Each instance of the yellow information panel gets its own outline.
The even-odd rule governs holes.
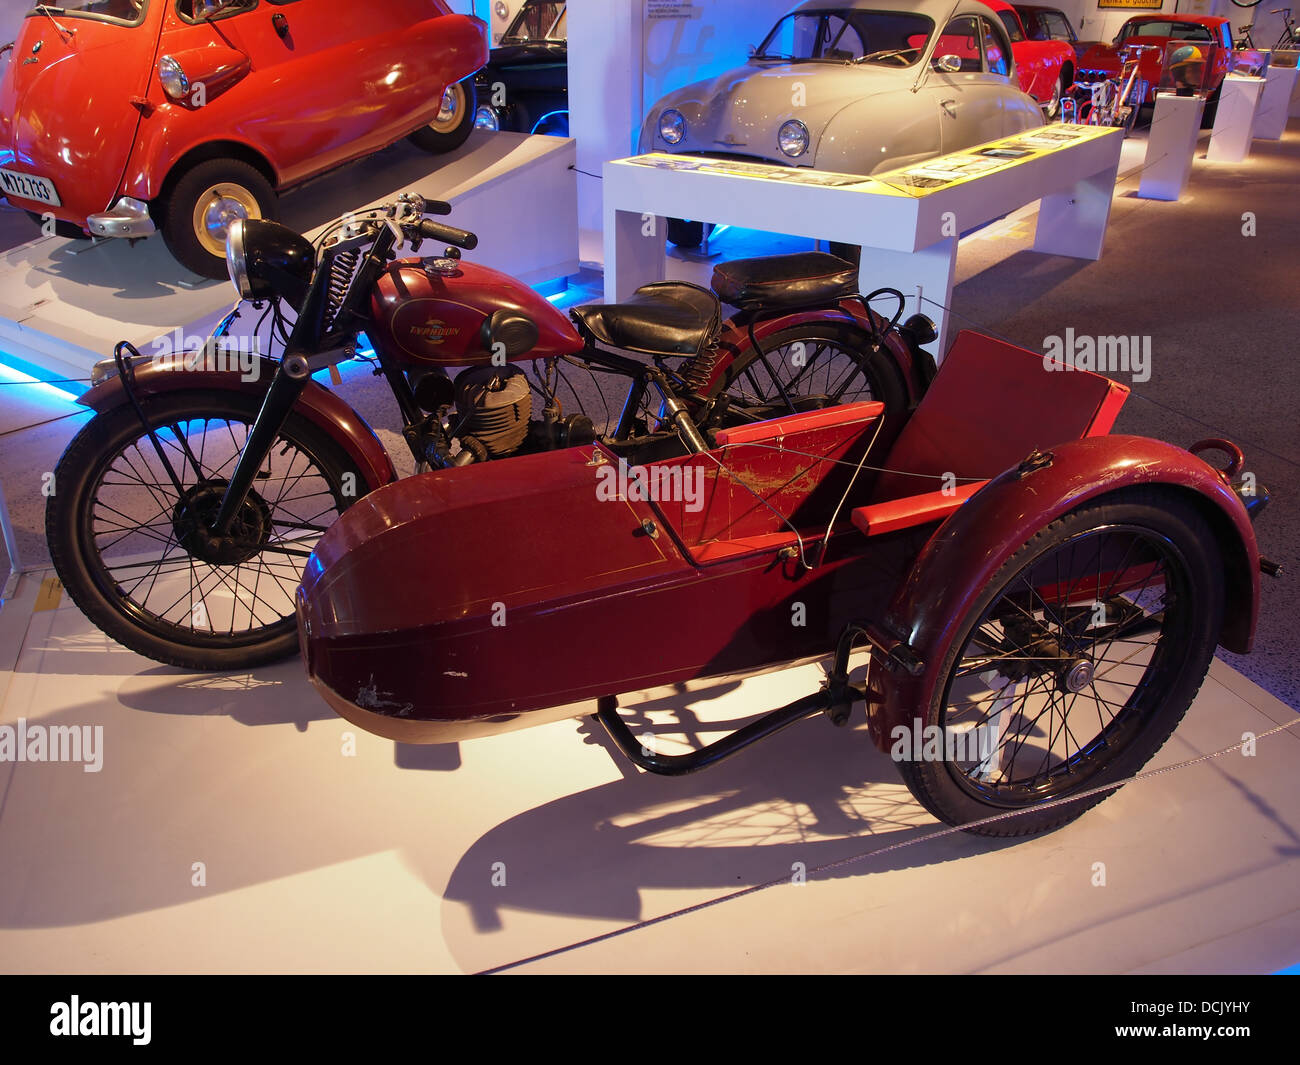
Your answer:
[[[1116,132],[1112,127],[1058,123],[1039,127],[962,151],[870,177],[731,159],[654,153],[633,157],[626,162],[658,169],[704,173],[773,181],[807,186],[856,188],[862,191],[918,197],[1014,166],[1021,162]]]
[[[912,196],[919,197],[1013,167],[1023,162],[1107,135],[1123,134],[1114,127],[1057,123],[1026,131],[963,151],[935,158],[922,163],[875,175],[875,181]]]
[[[1098,9],[1152,10],[1157,11],[1162,9],[1163,5],[1162,0],[1098,0]]]

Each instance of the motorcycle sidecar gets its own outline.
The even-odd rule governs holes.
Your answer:
[[[1071,819],[1105,795],[1072,798],[1132,774],[1165,741],[1200,686],[1216,644],[1247,652],[1253,635],[1260,563],[1246,502],[1221,473],[1187,450],[1146,438],[1107,435],[1128,389],[1093,372],[1050,370],[1039,355],[969,331],[958,338],[925,397],[893,442],[877,448],[880,405],[862,402],[720,432],[714,450],[627,467],[600,444],[420,476],[380,489],[349,509],[320,541],[298,594],[299,629],[308,676],[337,713],[368,731],[406,742],[449,742],[581,713],[598,699],[600,719],[630,759],[657,773],[689,772],[820,711],[842,724],[855,701],[865,701],[871,733],[927,809],[956,825],[1011,814],[974,830],[1006,836],[1044,830]],[[835,653],[827,687],[696,753],[667,757],[646,753],[617,716],[617,693],[749,670]],[[859,643],[872,650],[866,684],[849,683],[848,654]]]

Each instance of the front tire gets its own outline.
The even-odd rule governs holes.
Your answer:
[[[433,122],[410,135],[409,140],[421,149],[434,154],[442,154],[455,150],[465,143],[474,127],[477,109],[477,98],[474,77],[447,87],[443,94],[441,110]]]
[[[198,164],[181,175],[168,192],[161,206],[163,238],[174,257],[184,266],[195,273],[210,279],[224,279],[228,276],[225,255],[225,241],[229,225],[238,218],[263,218],[274,220],[278,213],[278,201],[274,188],[261,171],[240,159],[211,159]]]
[[[938,727],[939,756],[904,756],[897,764],[916,799],[940,820],[959,826],[1004,813],[1015,815],[967,830],[975,834],[1002,837],[1025,836],[1061,827],[1104,799],[1110,791],[1039,810],[1039,806],[1131,777],[1161,748],[1186,712],[1205,678],[1219,637],[1224,609],[1224,577],[1213,531],[1194,505],[1170,489],[1127,490],[1082,506],[1047,526],[1010,557],[966,615],[953,621],[959,635],[942,664],[941,678],[930,705],[917,710],[925,728]]]
[[[55,490],[46,507],[46,532],[53,565],[73,601],[98,628],[129,649],[165,664],[198,671],[244,669],[288,656],[296,649],[295,594],[308,553],[338,514],[366,491],[365,477],[339,446],[299,414],[291,413],[267,458],[232,532],[234,552],[215,556],[199,545],[194,519],[211,516],[260,407],[260,397],[240,392],[175,392],[142,400],[142,406],[186,492],[182,502],[130,404],[96,415],[73,440],[55,468]]]

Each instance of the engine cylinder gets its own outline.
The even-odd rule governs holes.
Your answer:
[[[527,437],[532,411],[531,391],[526,375],[516,365],[502,367],[484,366],[465,370],[456,379],[456,408],[465,424],[458,435],[475,437],[494,458],[504,457],[518,450]]]

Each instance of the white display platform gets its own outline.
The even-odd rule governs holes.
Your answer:
[[[898,288],[907,298],[906,314],[922,312],[935,321],[940,336],[930,349],[939,359],[947,349],[946,336],[959,235],[1039,199],[1035,251],[1094,260],[1100,256],[1123,142],[1122,130],[1056,124],[870,178],[658,154],[610,162],[604,166],[605,299],[612,302],[628,298],[638,286],[666,278],[665,218],[677,216],[863,246],[859,285],[864,293],[882,286]],[[1026,150],[1024,158],[999,160],[980,153],[990,150]],[[1072,139],[1052,143],[1046,135]]]
[[[1259,103],[1265,83],[1263,78],[1229,76],[1222,81],[1215,121],[1206,158],[1212,162],[1241,162],[1249,155]]]
[[[467,255],[534,285],[578,272],[575,146],[570,139],[475,131],[467,145],[445,156],[432,156],[404,142],[287,194],[282,201],[282,221],[308,235],[345,212],[392,199],[405,190],[454,203],[454,213],[444,221],[479,234],[479,248]],[[200,335],[236,302],[230,282],[202,280],[178,265],[157,236],[131,246],[126,241],[84,242],[45,237],[0,255],[0,351],[58,376],[85,379],[93,363],[110,356],[117,341],[128,340],[147,353],[149,342],[178,328]]]
[[[1270,67],[1266,70],[1265,84],[1261,97],[1255,122],[1254,136],[1262,139],[1279,140],[1284,135],[1300,79],[1300,68]]]
[[[1169,93],[1161,93],[1157,97],[1148,137],[1146,159],[1142,172],[1138,195],[1143,198],[1170,201],[1180,200],[1189,179],[1206,101],[1197,97],[1179,97]]]
[[[36,603],[41,577],[29,575],[0,613],[0,724],[103,726],[103,769],[89,774],[76,764],[0,763],[0,849],[10,874],[0,879],[0,969],[12,973],[473,972],[507,965],[772,880],[782,885],[526,966],[525,972],[1273,972],[1300,962],[1300,908],[1294,874],[1300,827],[1299,729],[1260,741],[1254,758],[1235,754],[1130,785],[1063,831],[1019,843],[948,834],[910,798],[890,760],[872,747],[863,724],[843,731],[813,718],[707,772],[673,780],[635,773],[591,725],[568,721],[452,747],[399,748],[338,720],[310,689],[296,660],[242,675],[194,676],[159,666],[110,644],[66,601]],[[1296,713],[1218,661],[1184,723],[1148,769],[1184,761],[1296,719]],[[814,667],[653,701],[635,698],[660,738],[688,727],[710,740],[721,720],[777,706],[820,682]],[[818,874],[819,866],[897,845],[891,852]],[[801,866],[809,883],[791,883]]]

